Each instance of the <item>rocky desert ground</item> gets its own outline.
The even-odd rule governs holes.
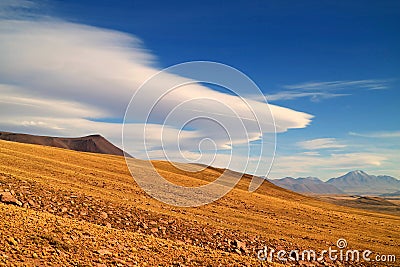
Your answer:
[[[266,181],[258,190],[252,193],[247,190],[251,177],[246,174],[232,191],[221,199],[211,204],[196,208],[178,208],[164,204],[150,197],[137,185],[129,172],[123,157],[73,151],[37,145],[0,141],[0,266],[277,266],[281,265],[304,266],[399,266],[399,260],[390,263],[333,261],[326,257],[321,261],[282,261],[266,262],[257,259],[257,251],[266,246],[278,250],[312,249],[317,251],[336,246],[336,241],[341,238],[346,239],[349,249],[370,250],[379,254],[400,256],[400,217],[392,214],[378,213],[330,204],[280,188]],[[215,179],[223,170],[209,168],[197,173],[179,171],[168,162],[152,162],[157,170],[170,181],[191,186],[205,184]],[[132,159],[140,165],[140,160]]]

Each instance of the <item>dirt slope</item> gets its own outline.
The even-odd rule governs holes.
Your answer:
[[[266,245],[277,250],[307,249],[322,250],[335,245],[338,238],[346,238],[349,249],[367,249],[384,254],[397,254],[400,250],[400,217],[348,208],[326,203],[285,190],[266,182],[254,193],[247,192],[250,177],[244,177],[235,189],[217,202],[198,208],[178,208],[163,204],[147,196],[136,184],[130,175],[123,157],[78,152],[34,145],[0,141],[0,191],[8,191],[20,201],[23,207],[0,204],[0,226],[1,232],[0,261],[28,266],[59,260],[67,265],[97,266],[155,266],[255,266],[260,264],[254,252]],[[176,183],[196,186],[216,179],[221,170],[211,168],[199,173],[187,173],[174,169],[170,164],[163,162],[153,162],[158,171]],[[323,263],[289,262],[293,265],[344,266],[341,262],[325,259]],[[352,262],[345,266],[362,266],[362,263]],[[142,161],[134,159],[140,167]],[[398,266],[398,261],[389,265]],[[48,227],[48,232],[41,230]]]

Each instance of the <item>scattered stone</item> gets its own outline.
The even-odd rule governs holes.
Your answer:
[[[22,206],[22,203],[9,192],[4,192],[0,194],[0,201],[7,204],[11,204],[19,206]]]
[[[185,244],[185,242],[180,240],[177,240],[176,243],[181,246],[184,246]]]
[[[114,258],[114,261],[118,262],[117,263],[118,266],[118,263],[122,265],[120,266],[126,266],[127,264],[127,262],[122,259],[118,258]]]
[[[17,246],[18,244],[18,243],[13,237],[9,237],[7,240],[10,245]]]
[[[65,257],[67,257],[67,254],[62,251],[58,249],[56,249],[56,253],[60,256]]]
[[[234,240],[232,243],[237,249],[243,252],[246,252],[246,243],[238,240]]]
[[[147,224],[143,222],[142,224],[141,222],[141,227],[144,229],[148,229],[148,228]]]
[[[101,256],[108,255],[112,255],[112,252],[108,251],[110,250],[104,249],[100,249],[96,251],[95,252]]]
[[[162,224],[168,224],[168,221],[166,221],[162,219],[161,219],[158,221]]]

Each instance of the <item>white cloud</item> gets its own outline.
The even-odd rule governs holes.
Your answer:
[[[328,93],[326,92],[303,92],[287,91],[283,91],[274,94],[266,95],[266,97],[268,101],[282,100],[291,100],[299,98],[308,97],[312,100],[312,101],[317,102],[323,99],[326,99],[351,95],[349,94]]]
[[[315,82],[310,82],[284,86],[284,88],[292,90],[295,89],[301,89],[307,91],[313,91],[317,90],[332,91],[361,88],[364,89],[376,90],[387,89],[389,80],[373,79],[366,79],[364,80],[342,81]]]
[[[291,100],[300,98],[309,97],[312,101],[317,102],[324,99],[334,98],[338,97],[347,96],[351,95],[353,90],[358,90],[362,89],[367,90],[379,90],[388,89],[390,80],[374,79],[367,79],[365,80],[341,81],[313,82],[311,82],[289,85],[283,86],[283,90],[273,94],[266,95],[267,101],[286,100]]]
[[[0,2],[0,18],[20,18],[28,15],[32,16],[32,10],[37,9],[39,5],[39,3],[27,0],[3,0],[1,1]]]
[[[320,156],[320,153],[317,151],[306,151],[301,153],[302,155],[313,156]]]
[[[296,144],[302,148],[309,150],[327,149],[342,148],[346,147],[346,145],[341,143],[334,138],[318,138],[320,139],[315,139],[299,142]]]
[[[350,132],[349,131],[349,135],[362,137],[371,138],[396,138],[400,137],[400,131],[383,131],[379,132],[362,133]]]

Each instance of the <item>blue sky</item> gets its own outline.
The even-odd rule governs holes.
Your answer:
[[[399,111],[400,43],[400,3],[396,1],[253,1],[237,1],[227,4],[222,2],[206,1],[189,4],[185,1],[163,2],[140,1],[16,1],[16,5],[3,4],[2,14],[5,20],[15,19],[32,22],[46,21],[46,27],[63,22],[89,26],[103,31],[110,30],[135,37],[136,49],[144,52],[146,65],[159,69],[187,61],[200,60],[220,62],[238,69],[250,77],[258,86],[271,104],[306,113],[314,116],[309,124],[303,127],[289,126],[285,132],[278,133],[276,162],[270,175],[274,178],[285,176],[318,176],[324,179],[339,175],[354,169],[362,169],[375,174],[387,174],[399,177],[400,127]],[[36,133],[65,135],[85,133],[84,131],[68,131],[40,128],[40,121],[45,125],[49,121],[32,119],[20,119],[26,124],[17,126],[3,120],[2,129]],[[0,84],[25,87],[31,86],[20,77],[10,78],[7,66],[3,64]],[[51,94],[54,101],[69,99],[80,102],[81,94],[60,94],[47,91],[44,97],[32,90],[33,94],[46,100]],[[96,121],[118,121],[122,117],[114,114],[111,120],[104,120],[101,110],[86,115]],[[101,109],[101,101],[83,102]],[[110,139],[119,144],[118,138],[108,133]],[[70,29],[61,28],[60,33],[65,29],[71,35]]]

